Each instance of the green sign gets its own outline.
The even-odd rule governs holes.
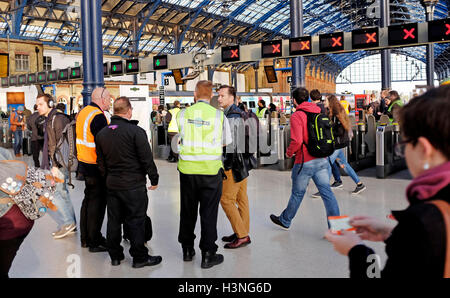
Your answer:
[[[117,66],[115,64],[113,67],[113,71],[116,71],[117,70]]]
[[[156,62],[156,66],[159,66],[161,63],[159,59],[157,59]]]
[[[129,63],[128,67],[131,71],[132,67],[132,65],[133,64]]]

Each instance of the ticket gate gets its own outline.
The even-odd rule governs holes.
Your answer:
[[[395,150],[395,145],[401,141],[399,125],[395,124],[394,125],[378,126],[376,134],[376,174],[377,178],[386,178],[390,174],[401,170],[406,169],[406,163],[404,158],[396,155]]]
[[[258,163],[258,167],[262,165],[270,165],[277,164],[279,156],[278,152],[279,134],[279,124],[278,119],[265,118],[259,120],[260,125],[259,130],[259,146]]]
[[[350,145],[347,149],[347,159],[352,168],[357,171],[375,166],[376,162],[376,148],[375,144],[376,134],[376,124],[374,116],[368,114],[366,122],[360,122],[356,123],[352,121],[353,133],[354,135]]]
[[[10,128],[8,120],[6,119],[7,120],[2,120],[0,123],[0,145],[5,148],[12,148],[13,146],[13,136],[11,131]]]
[[[151,124],[152,148],[154,159],[167,159],[170,153],[170,145],[168,139],[167,126],[164,122],[161,124]]]
[[[286,155],[286,151],[290,143],[290,125],[281,125],[280,124],[278,133],[279,137],[278,148],[278,169],[281,171],[291,170],[294,164],[295,158],[287,158]]]

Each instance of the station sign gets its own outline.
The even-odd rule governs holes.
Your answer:
[[[335,32],[337,33],[323,34],[319,35],[319,46],[320,52],[331,52],[340,51],[344,50],[344,33],[342,32]]]
[[[289,54],[292,55],[300,55],[311,54],[312,52],[312,43],[311,36],[305,36],[301,37],[293,38],[289,39]]]
[[[80,79],[82,78],[82,74],[81,67],[73,67],[75,68],[70,68],[70,73],[69,77],[71,80]]]
[[[282,40],[274,40],[270,41],[263,41],[261,45],[261,57],[264,58],[269,58],[282,57]]]
[[[9,86],[16,86],[17,84],[17,76],[9,76]]]
[[[369,48],[378,47],[379,45],[379,31],[378,27],[373,27],[375,28],[370,28],[353,30],[352,33],[352,49],[365,49]]]
[[[414,44],[418,43],[418,27],[417,23],[408,23],[410,24],[394,25],[388,27],[388,45],[391,46],[405,45]]]
[[[221,59],[223,63],[230,62],[240,61],[240,46],[238,45],[234,45],[236,46],[230,46],[222,47],[221,50]]]
[[[38,72],[37,77],[37,81],[39,84],[44,83],[48,82],[47,81],[47,73],[45,72]]]
[[[30,73],[32,74],[28,74],[27,77],[27,83],[30,84],[36,84],[37,82],[37,78],[36,73]]]
[[[8,88],[9,86],[9,79],[8,77],[5,77],[1,78],[1,87],[4,88]]]
[[[168,59],[167,55],[162,55],[158,56],[154,56],[153,59],[153,69],[156,70],[168,69]]]
[[[69,70],[68,68],[66,69],[62,69],[58,71],[58,80],[63,81],[68,80],[69,78]]]
[[[450,41],[450,18],[446,18],[448,19],[442,19],[428,22],[428,40],[429,42],[433,42]]]
[[[23,75],[19,75],[18,78],[18,85],[22,86],[23,85],[27,85],[27,75],[25,74],[21,74]]]
[[[58,79],[57,72],[58,71],[54,70],[52,71],[48,71],[47,74],[47,81],[49,82],[53,82],[57,80]]]
[[[126,64],[125,73],[128,74],[135,74],[139,73],[139,59],[135,58],[136,59],[128,59],[126,60]]]
[[[122,76],[124,73],[123,65],[123,61],[115,61],[110,63],[111,67],[110,70],[111,76]]]

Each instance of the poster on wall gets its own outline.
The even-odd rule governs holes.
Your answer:
[[[120,96],[127,96],[130,100],[133,110],[132,120],[138,120],[139,122],[138,126],[142,127],[147,133],[149,142],[151,143],[150,117],[152,100],[149,96],[149,91],[147,85],[136,85],[132,86],[128,85],[120,85]]]

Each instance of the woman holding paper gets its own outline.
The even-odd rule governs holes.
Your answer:
[[[409,170],[414,178],[406,191],[407,198],[410,204],[407,210],[392,212],[393,216],[398,223],[395,227],[372,217],[362,216],[356,216],[350,219],[350,225],[356,228],[356,233],[344,231],[339,235],[328,232],[325,237],[331,242],[339,253],[349,256],[350,277],[355,278],[385,277],[390,278],[403,277],[432,277],[437,278],[450,277],[450,141],[450,119],[447,114],[450,109],[450,86],[441,86],[411,100],[400,112],[400,122],[403,141],[398,144],[396,149],[397,153],[404,153]],[[379,273],[374,266],[376,257],[373,250],[363,244],[361,240],[378,241],[384,241],[386,245],[386,253],[388,257],[385,267]]]

